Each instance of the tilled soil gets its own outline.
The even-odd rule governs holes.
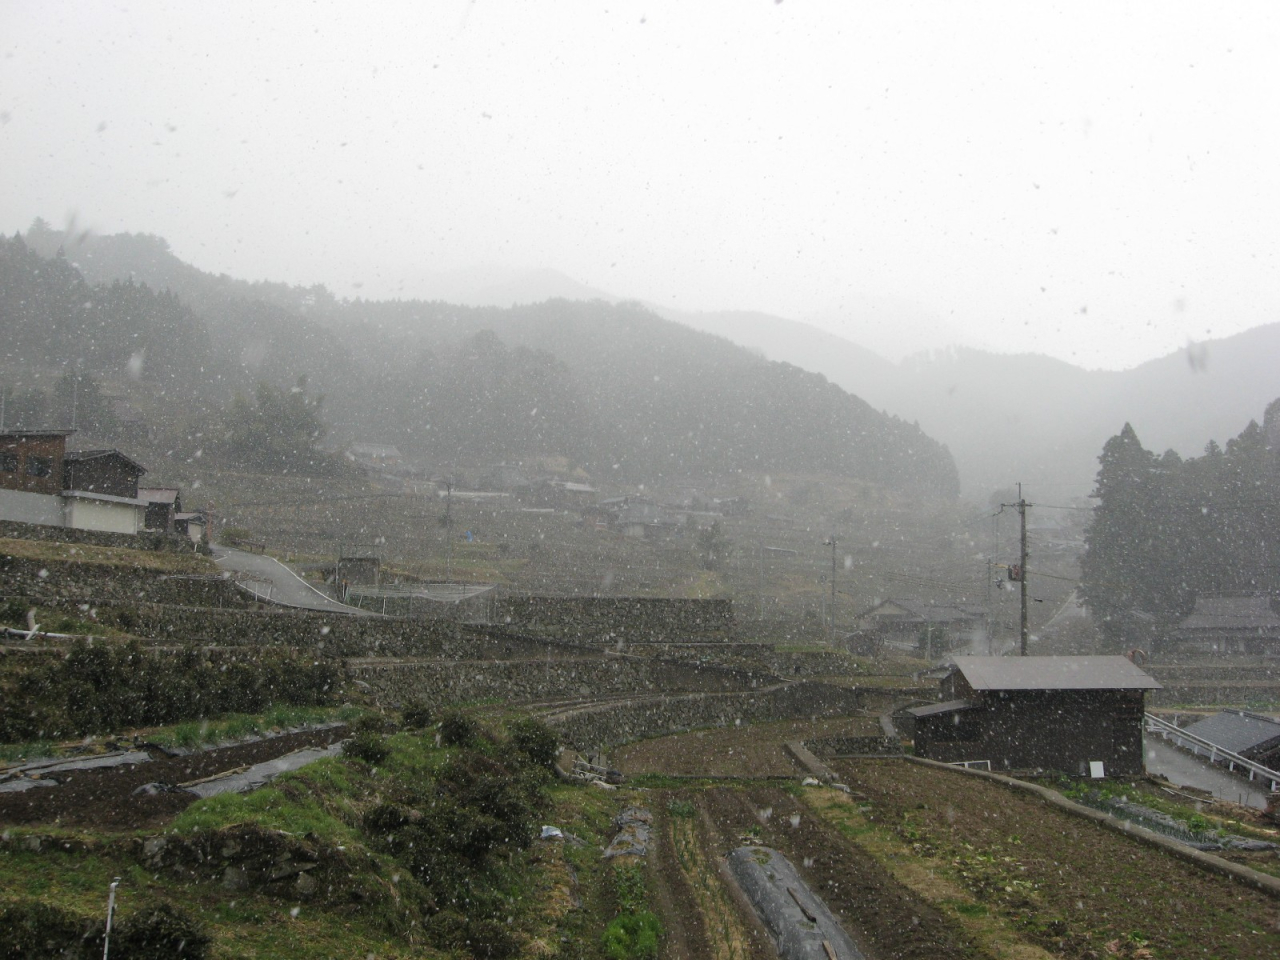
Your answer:
[[[739,788],[715,788],[681,795],[697,805],[704,828],[704,855],[718,861],[750,839],[784,853],[817,895],[821,896],[865,954],[874,960],[981,960],[990,956],[973,944],[956,925],[893,878],[875,860],[811,813],[810,809],[786,791],[769,785]],[[753,956],[770,957],[767,944],[757,942]],[[662,858],[658,864],[664,872],[678,871],[678,866]]]
[[[1176,859],[1169,854],[1052,807],[1036,798],[979,778],[897,761],[836,761],[832,764],[850,786],[869,798],[873,816],[908,840],[923,854],[958,866],[979,898],[1014,921],[1030,939],[1060,956],[1092,960],[1113,955],[1135,942],[1134,934],[1149,943],[1155,957],[1269,958],[1280,957],[1280,903],[1261,892]]]
[[[875,736],[882,732],[875,717],[848,717],[825,720],[794,720],[734,727],[711,728],[641,741],[619,748],[611,758],[611,763],[627,775],[650,773],[686,776],[735,776],[739,777],[802,776],[804,772],[786,751],[784,744],[788,741],[837,736]]]
[[[13,825],[51,824],[67,827],[89,827],[105,830],[147,829],[163,824],[198,798],[182,790],[134,795],[135,790],[147,783],[180,784],[259,763],[308,747],[327,746],[347,736],[345,726],[278,736],[245,744],[205,751],[182,757],[160,757],[147,763],[55,774],[60,786],[0,794],[0,824]]]

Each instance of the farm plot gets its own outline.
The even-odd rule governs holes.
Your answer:
[[[664,918],[677,911],[681,919],[666,955],[731,960],[762,960],[772,955],[767,938],[718,871],[728,853],[745,843],[758,843],[777,849],[789,858],[816,894],[820,895],[866,955],[881,960],[983,960],[990,956],[955,922],[897,880],[875,858],[845,838],[792,791],[775,785],[744,785],[660,793],[653,807],[662,811],[658,856],[653,863]]]
[[[627,775],[656,774],[701,777],[786,777],[803,775],[803,771],[787,753],[784,744],[789,741],[842,736],[875,736],[881,733],[878,721],[872,717],[848,717],[817,721],[800,720],[708,729],[642,741],[617,749],[610,762]]]
[[[842,824],[846,834],[864,834],[864,843],[880,842],[883,850],[897,848],[968,894],[967,911],[990,914],[1012,926],[1022,937],[1058,956],[1082,959],[1117,956],[1160,958],[1273,958],[1280,955],[1280,906],[1274,898],[1174,858],[1162,852],[987,780],[896,761],[843,761],[832,764],[865,803],[846,804]]]

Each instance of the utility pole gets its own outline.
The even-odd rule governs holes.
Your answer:
[[[451,474],[446,479],[446,508],[445,521],[447,552],[446,567],[446,581],[451,581],[452,544],[451,525],[451,497],[453,482],[453,478]]]
[[[763,545],[761,540],[757,538],[757,567],[758,621],[763,621]]]
[[[1027,657],[1029,632],[1028,623],[1027,564],[1028,555],[1027,542],[1026,509],[1028,505],[1022,494],[1022,486],[1019,482],[1018,487],[1019,497],[1017,505],[1020,521],[1020,566],[1019,570],[1020,592],[1020,656]]]
[[[837,538],[833,533],[824,543],[824,545],[830,545],[832,552],[831,583],[831,594],[829,614],[829,635],[834,637],[835,631],[836,576],[836,554]]]
[[[1022,494],[1022,484],[1018,483],[1018,501],[1013,504],[1001,504],[1001,509],[1011,506],[1018,510],[1020,525],[1020,551],[1016,578],[1012,574],[1014,569],[1010,569],[1010,580],[1016,580],[1020,587],[1020,656],[1027,656],[1029,634],[1028,619],[1027,573],[1028,548],[1026,520],[1026,511],[1029,506]]]
[[[986,594],[985,623],[988,641],[988,656],[993,655],[993,627],[992,604],[992,574],[993,561],[989,556],[986,561],[987,570],[986,581]]]

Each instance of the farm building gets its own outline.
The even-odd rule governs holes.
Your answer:
[[[945,762],[986,761],[996,770],[1040,770],[1083,775],[1098,770],[1090,764],[1101,762],[1105,775],[1140,775],[1144,772],[1143,725],[1145,691],[1159,689],[1161,685],[1123,656],[1075,656],[1067,657],[958,657],[940,683],[941,703],[907,710],[917,755]]]

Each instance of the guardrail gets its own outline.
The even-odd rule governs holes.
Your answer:
[[[1262,780],[1268,783],[1269,792],[1280,790],[1280,773],[1237,754],[1151,714],[1146,712],[1145,717],[1147,731],[1160,734],[1165,740],[1173,741],[1177,746],[1191,750],[1194,754],[1207,756],[1211,763],[1223,762],[1232,773],[1238,768],[1247,771],[1249,781]]]

